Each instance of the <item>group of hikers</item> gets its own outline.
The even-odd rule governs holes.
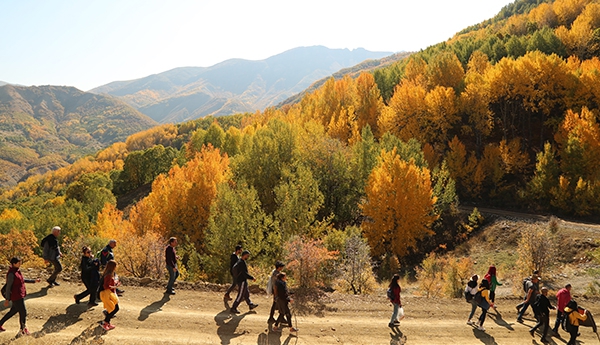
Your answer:
[[[579,334],[579,324],[587,319],[587,314],[586,310],[578,306],[571,296],[571,284],[567,284],[556,293],[557,305],[553,306],[548,298],[549,287],[540,287],[541,278],[537,269],[532,275],[523,280],[524,300],[516,306],[517,312],[517,322],[522,323],[526,311],[530,305],[537,323],[528,331],[533,338],[537,329],[541,329],[541,343],[549,343],[547,337],[550,326],[550,310],[557,310],[556,320],[553,329],[553,335],[560,338],[559,327],[569,333],[570,337],[566,345],[574,345]],[[472,276],[465,289],[465,297],[467,302],[471,304],[471,311],[468,317],[467,324],[474,326],[481,331],[485,331],[483,325],[489,308],[496,310],[495,299],[495,291],[497,286],[501,285],[496,276],[496,267],[492,264],[483,279],[479,282],[480,277],[476,275]],[[478,307],[482,310],[478,322],[472,320]]]

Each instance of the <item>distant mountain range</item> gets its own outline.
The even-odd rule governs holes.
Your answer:
[[[152,127],[157,123],[120,100],[110,97],[83,92],[73,87],[50,86],[28,87],[5,85],[0,87],[0,186],[11,186],[30,175],[56,169],[66,165],[87,154],[91,154],[117,141],[124,141],[129,135]]]
[[[263,60],[255,61],[239,59],[231,59],[210,67],[184,67],[134,80],[113,82],[88,91],[97,94],[108,94],[121,99],[156,121],[162,123],[181,122],[209,115],[224,115],[242,112],[252,112],[276,105],[294,95],[303,91],[314,82],[342,69],[356,65],[368,59],[380,59],[393,53],[387,52],[371,52],[361,48],[352,50],[344,49],[331,49],[321,46],[295,48]]]

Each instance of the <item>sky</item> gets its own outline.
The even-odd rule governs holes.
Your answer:
[[[84,91],[118,80],[131,80],[166,71],[177,67],[194,66],[207,67],[231,58],[261,60],[296,47],[321,45],[331,48],[363,48],[373,51],[417,51],[450,38],[458,31],[492,17],[512,0],[372,0],[364,1],[312,0],[162,0],[85,0],[81,1],[43,0],[0,0],[0,81],[24,85],[61,85],[74,86]]]

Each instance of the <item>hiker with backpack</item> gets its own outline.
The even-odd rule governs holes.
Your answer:
[[[493,307],[493,302],[489,298],[489,283],[486,279],[482,279],[481,283],[480,283],[478,291],[474,297],[479,307],[481,308],[482,312],[479,318],[479,323],[476,328],[481,331],[485,331],[485,328],[483,326],[487,313],[490,307]]]
[[[61,229],[58,225],[52,228],[51,233],[44,238],[41,242],[41,246],[43,250],[43,258],[46,263],[51,263],[54,268],[53,272],[47,280],[49,286],[57,286],[61,285],[56,281],[57,276],[63,269],[62,265],[60,261],[61,255],[60,247],[58,243],[58,236],[60,235]]]
[[[556,321],[553,330],[556,336],[560,337],[558,332],[559,326],[563,324],[565,317],[565,312],[564,310],[568,303],[571,299],[571,293],[570,295],[571,288],[571,284],[566,284],[565,287],[559,290],[556,295],[557,301],[557,312]]]
[[[467,302],[471,304],[471,311],[468,318],[467,324],[470,325],[475,326],[475,322],[472,321],[472,319],[478,306],[477,302],[474,297],[478,291],[478,285],[479,275],[473,275],[467,284],[465,290],[465,297]]]
[[[547,297],[548,293],[548,287],[543,287],[540,294],[536,298],[532,305],[532,308],[535,314],[538,321],[535,326],[531,328],[529,332],[532,337],[535,337],[535,332],[539,327],[543,325],[543,328],[541,340],[542,343],[549,343],[546,339],[549,327],[549,309],[556,309],[550,302]]]
[[[101,281],[102,283],[102,290],[100,293],[100,298],[103,303],[105,310],[103,311],[105,318],[101,328],[107,331],[114,329],[116,327],[110,323],[111,320],[119,310],[119,299],[116,293],[116,289],[120,282],[116,272],[117,263],[113,259],[107,262]]]
[[[585,309],[578,307],[576,301],[571,300],[564,309],[565,315],[565,327],[567,331],[571,335],[567,345],[573,345],[577,344],[576,339],[579,334],[579,327],[580,321],[584,321],[587,320],[587,316],[585,313]]]
[[[10,261],[11,266],[8,271],[6,277],[6,283],[2,289],[2,293],[5,299],[4,307],[9,307],[9,302],[13,302],[11,308],[0,321],[0,333],[7,330],[3,327],[4,323],[17,313],[19,313],[20,327],[19,335],[28,335],[30,334],[26,326],[26,321],[27,313],[24,301],[26,294],[26,290],[25,283],[35,283],[40,282],[40,279],[24,279],[20,269],[22,261],[19,257],[13,257]]]
[[[249,289],[247,280],[249,279],[255,281],[256,279],[248,273],[248,270],[246,262],[250,255],[250,251],[244,250],[238,262],[234,265],[233,270],[234,275],[236,284],[239,287],[238,294],[230,310],[232,313],[239,314],[240,312],[237,308],[244,299],[248,305],[250,310],[255,309],[258,305],[251,302],[250,297]]]
[[[275,262],[275,268],[272,272],[268,282],[266,291],[268,296],[273,295],[273,303],[270,312],[269,318],[267,323],[271,324],[277,322],[274,318],[274,312],[278,309],[277,300],[277,295],[276,286],[277,278],[281,272],[285,265],[280,261]]]
[[[502,284],[497,280],[496,271],[496,267],[493,265],[491,265],[488,270],[487,274],[483,277],[490,283],[490,299],[494,304],[495,302],[495,291],[497,286],[501,286]],[[494,309],[496,307],[495,303],[494,305]]]
[[[393,305],[393,311],[391,319],[388,325],[391,328],[396,327],[400,324],[399,315],[404,313],[401,313],[402,307],[400,295],[401,291],[401,287],[399,283],[400,276],[396,273],[391,280],[387,292],[387,297]]]
[[[239,255],[242,253],[243,249],[242,245],[236,245],[234,252],[230,255],[230,273],[232,277],[232,282],[231,286],[227,289],[225,294],[224,297],[224,301],[229,301],[233,299],[230,296],[230,294],[237,285],[235,276],[233,270],[234,265],[239,261]]]
[[[524,287],[525,295],[524,301],[516,306],[518,313],[517,318],[517,322],[523,323],[523,316],[525,312],[530,305],[530,304],[534,302],[537,295],[539,291],[539,283],[541,279],[538,275],[534,274],[529,280],[525,279],[523,283]]]
[[[82,299],[89,295],[88,308],[90,308],[98,305],[96,302],[96,292],[98,288],[99,280],[99,260],[92,256],[92,252],[90,247],[84,246],[82,249],[83,254],[81,260],[80,267],[81,275],[81,279],[86,289],[84,292],[74,295],[75,303],[79,304]]]

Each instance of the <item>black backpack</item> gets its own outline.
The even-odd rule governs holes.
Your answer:
[[[531,277],[527,277],[523,279],[522,283],[524,292],[527,293],[528,291],[528,283],[531,282]]]
[[[391,287],[387,289],[386,294],[388,299],[393,300],[394,300],[393,290]]]

